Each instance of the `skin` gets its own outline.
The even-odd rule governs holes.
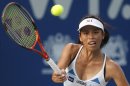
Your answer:
[[[101,43],[104,38],[104,32],[102,31],[98,28],[91,26],[87,26],[81,29],[79,36],[81,43],[82,41],[83,47],[79,55],[79,56],[76,61],[76,72],[78,76],[81,80],[87,80],[91,78],[97,74],[101,69],[103,64],[103,58],[104,58],[100,47]],[[65,70],[69,65],[73,58],[74,58],[78,51],[81,46],[81,44],[77,44],[69,43],[64,48],[60,58],[58,62],[58,67],[62,69],[62,74],[57,74],[55,71],[52,76],[52,80],[56,83],[63,83],[66,79],[66,74]],[[127,81],[125,76],[120,66],[109,57],[107,57],[106,62],[106,73],[105,80],[108,81],[111,79],[113,79],[115,82],[117,86],[129,86],[128,81]]]

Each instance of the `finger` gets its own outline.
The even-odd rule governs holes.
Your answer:
[[[59,80],[60,79],[64,81],[67,79],[66,76],[59,76]]]
[[[66,71],[63,69],[61,69],[62,74],[66,74]]]
[[[61,74],[54,72],[53,75],[56,76],[61,76]]]
[[[61,79],[56,80],[63,83],[66,79],[64,78],[63,78]]]

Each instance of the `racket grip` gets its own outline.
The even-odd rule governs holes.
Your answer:
[[[47,59],[47,62],[50,66],[56,73],[61,74],[61,70],[60,69],[56,64],[50,57],[48,61]]]

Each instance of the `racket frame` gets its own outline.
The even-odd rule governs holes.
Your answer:
[[[34,27],[36,39],[33,45],[29,48],[23,46],[15,42],[15,43],[24,48],[27,49],[31,50],[37,53],[43,57],[53,70],[59,74],[61,74],[61,70],[60,69],[51,58],[50,59],[47,53],[44,48],[42,43],[40,37],[38,30],[33,19],[26,9],[22,6],[19,4],[15,2],[10,2],[10,3],[6,5],[3,11],[2,16],[2,23],[6,31],[6,33],[8,29],[5,22],[3,21],[3,17],[4,19],[6,9],[11,5],[15,5],[18,6],[18,7],[21,11],[27,15],[27,18],[31,19],[31,21],[35,28]],[[41,51],[40,51],[36,49],[35,48],[38,43],[39,46]],[[12,40],[14,40],[11,36],[7,33]]]

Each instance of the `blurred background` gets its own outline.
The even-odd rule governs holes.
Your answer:
[[[42,41],[46,49],[49,54],[49,56],[55,60],[56,63],[59,58],[62,50],[62,49],[66,43],[73,42],[73,43],[77,42],[78,37],[78,33],[77,31],[78,25],[82,17],[83,17],[90,14],[95,15],[99,15],[103,20],[104,21],[111,25],[112,28],[108,30],[110,33],[110,39],[106,47],[105,46],[102,50],[114,60],[121,66],[129,82],[130,82],[130,78],[129,74],[130,68],[130,35],[129,37],[130,31],[130,0],[0,0],[0,16],[2,15],[3,7],[10,2],[17,2],[25,7],[29,12],[34,19],[37,26],[39,30]],[[0,86],[62,86],[62,84],[57,84],[53,83],[51,79],[52,69],[44,62],[40,56],[32,52],[26,50],[18,46],[11,40],[9,38],[5,32],[1,22],[0,23]],[[64,12],[61,16],[57,17],[51,15],[50,11],[51,7],[56,4],[60,4],[64,6]],[[109,86],[115,86],[115,84],[112,80],[108,85]]]

